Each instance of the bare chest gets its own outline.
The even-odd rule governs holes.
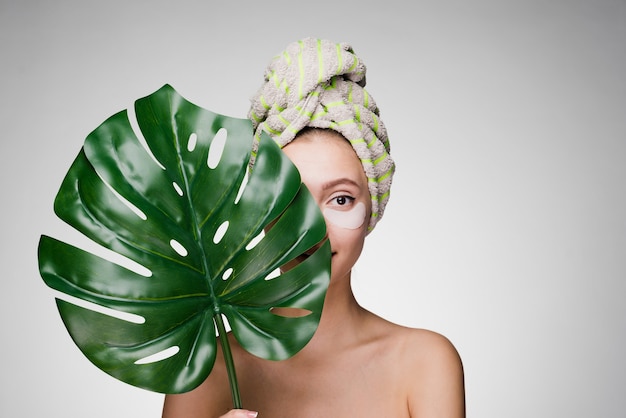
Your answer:
[[[258,410],[262,418],[275,418],[290,417],[309,418],[318,417],[334,418],[354,416],[378,418],[386,416],[409,417],[406,398],[406,390],[403,390],[401,377],[388,359],[358,356],[351,358],[321,359],[313,363],[305,364],[259,361],[240,375],[240,388],[244,407]]]

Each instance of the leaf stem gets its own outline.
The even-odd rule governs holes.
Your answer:
[[[215,313],[214,319],[217,326],[224,358],[228,375],[234,409],[242,409],[242,403],[240,397],[236,374],[235,367],[229,342],[223,319],[221,313]]]

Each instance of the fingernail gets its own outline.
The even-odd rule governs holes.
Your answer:
[[[256,418],[258,416],[258,412],[250,411],[248,411],[247,414],[248,417],[251,418]]]

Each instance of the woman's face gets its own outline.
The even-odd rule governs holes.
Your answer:
[[[312,130],[294,140],[282,149],[297,167],[305,184],[318,204],[325,218],[332,255],[331,281],[348,277],[362,250],[370,215],[370,198],[367,180],[361,164],[352,147],[343,137],[332,131]]]

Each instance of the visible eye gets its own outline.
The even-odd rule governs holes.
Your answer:
[[[345,206],[351,204],[355,199],[354,197],[346,195],[341,195],[335,197],[331,199],[331,202],[338,206]]]

